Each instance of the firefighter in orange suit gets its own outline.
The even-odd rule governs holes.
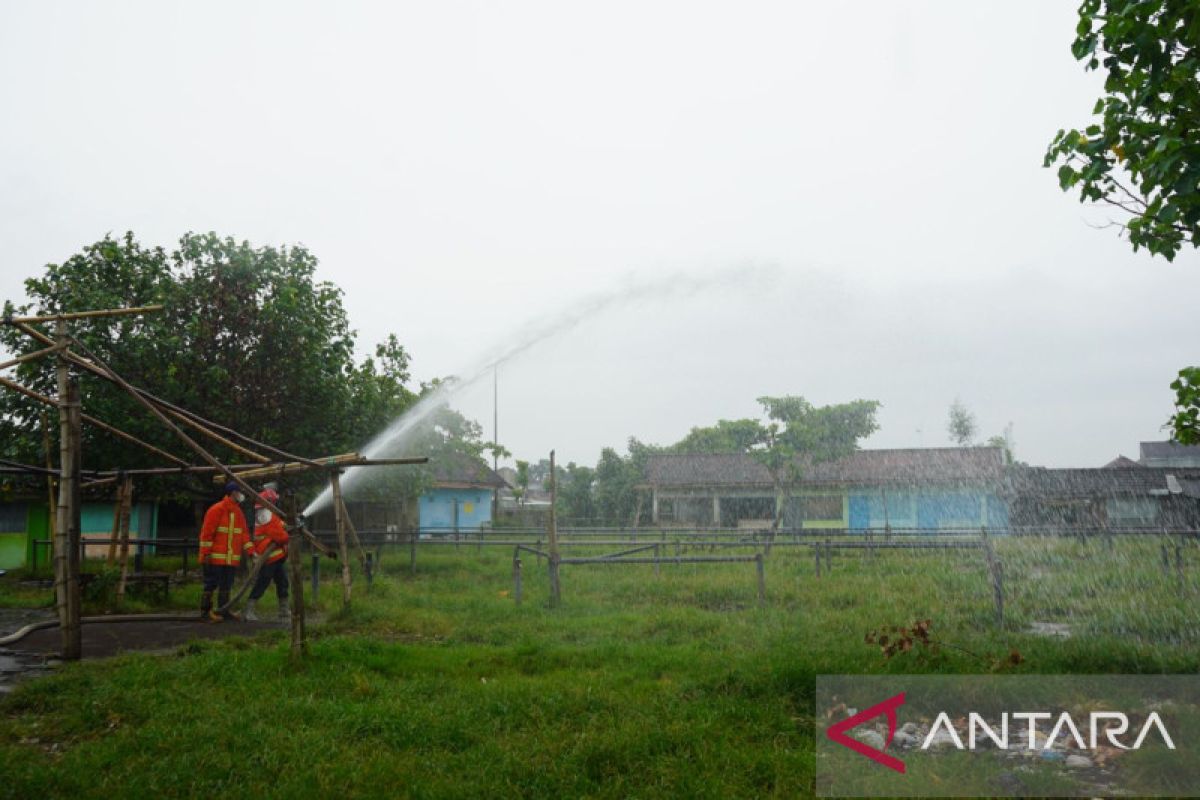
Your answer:
[[[286,562],[289,536],[280,518],[258,501],[255,512],[255,524],[253,536],[254,551],[257,556],[270,551],[266,561],[261,567],[245,609],[245,620],[257,621],[256,604],[273,580],[278,601],[278,617],[281,622],[290,622],[291,616],[288,604],[289,588]],[[278,506],[279,497],[275,489],[267,487],[260,494],[260,498]]]
[[[228,603],[237,568],[244,554],[252,557],[252,545],[246,520],[239,504],[244,501],[244,496],[236,483],[231,481],[225,485],[225,496],[206,511],[200,535],[199,559],[203,573],[203,592],[201,602],[201,615],[217,623],[225,619],[240,619],[233,611],[227,610],[220,614],[213,610],[213,591],[217,591],[218,608]]]

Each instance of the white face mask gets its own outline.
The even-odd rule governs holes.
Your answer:
[[[239,504],[243,503],[245,499],[244,493],[240,492],[234,492],[233,497],[234,501]]]
[[[261,525],[267,524],[272,519],[272,512],[268,509],[264,508],[256,509],[255,518],[256,524]]]

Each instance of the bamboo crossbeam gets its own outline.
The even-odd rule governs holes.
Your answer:
[[[299,462],[289,462],[264,466],[243,471],[238,474],[245,478],[274,477],[319,468],[335,469],[356,466],[381,466],[421,464],[429,462],[427,457],[398,458],[394,459],[368,459],[354,452],[335,456],[313,459],[313,463]],[[214,477],[214,482],[220,481],[219,477]]]
[[[41,350],[36,351],[11,359],[0,364],[0,369],[5,369],[29,361],[35,360],[55,353],[65,349],[65,345],[55,345]]]
[[[185,415],[168,408],[168,413],[177,420],[215,441],[241,454],[261,463],[270,463],[271,459],[245,447],[237,444],[215,431],[209,429]]]
[[[256,490],[227,467],[222,464],[169,419],[166,414],[152,402],[144,397],[80,342],[76,341],[76,345],[83,350],[90,360],[124,391],[132,397],[178,437],[203,460],[219,470],[242,489],[249,496],[254,496],[258,494]],[[260,497],[259,502],[274,513],[286,519],[282,510],[268,500]],[[309,542],[326,554],[330,552],[313,537]]]
[[[230,428],[221,425],[163,399],[143,389],[129,386],[135,393],[165,409],[186,416],[213,431],[218,431],[232,437],[291,461],[309,461],[303,457],[295,455],[255,440]],[[64,355],[73,364],[107,380],[111,380],[104,371],[88,360],[68,350]],[[32,338],[49,345],[56,344],[53,339],[30,325],[13,321],[14,325],[21,331]],[[80,342],[81,349],[87,350]]]
[[[120,316],[155,312],[163,310],[164,305],[155,305],[116,309],[91,310],[82,312],[73,312],[57,314],[21,317],[6,317],[2,320],[5,324],[16,325],[22,324],[63,321],[90,318]]]

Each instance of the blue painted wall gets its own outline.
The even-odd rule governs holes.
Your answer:
[[[419,525],[421,529],[438,529],[438,532],[448,532],[456,528],[455,511],[457,506],[457,529],[461,531],[477,530],[486,523],[491,523],[491,506],[492,494],[490,490],[472,489],[433,489],[420,497],[418,505],[419,515]]]
[[[886,495],[880,490],[853,490],[849,497],[849,527],[856,530],[881,529],[890,524],[891,528],[919,528],[928,529],[970,527],[1006,528],[1008,524],[1007,505],[992,493],[979,490],[903,491],[887,490]]]

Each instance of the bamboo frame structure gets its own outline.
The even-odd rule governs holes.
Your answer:
[[[81,424],[85,421],[178,465],[172,468],[118,471],[95,476],[88,486],[120,482],[114,524],[121,534],[121,578],[118,588],[118,602],[122,599],[128,574],[129,514],[132,503],[132,475],[216,472],[214,479],[234,481],[246,494],[288,522],[288,530],[300,532],[314,549],[328,556],[334,555],[312,534],[296,511],[295,494],[288,493],[287,511],[262,497],[247,481],[247,477],[278,476],[309,469],[328,469],[336,491],[345,600],[348,605],[350,580],[345,530],[350,527],[366,570],[366,558],[341,496],[338,465],[366,466],[425,463],[428,459],[367,459],[355,453],[327,458],[323,462],[298,456],[260,442],[168,402],[129,383],[67,331],[66,321],[146,313],[163,309],[160,305],[36,316],[5,317],[1,320],[48,347],[0,364],[0,369],[56,354],[58,400],[48,397],[3,377],[0,384],[60,411],[60,461],[57,509],[51,508],[54,530],[55,591],[65,659],[79,659],[82,654],[79,569],[80,551]],[[205,463],[196,466],[111,425],[82,414],[77,379],[69,373],[72,365],[115,384],[152,415]],[[292,586],[292,656],[297,659],[307,652],[302,584],[298,557],[291,559]],[[254,465],[224,465],[178,426],[175,421],[255,461]],[[240,599],[274,549],[258,555],[248,578],[222,611]],[[32,327],[32,323],[54,321],[54,338]],[[15,470],[37,473],[54,471],[17,464]],[[278,463],[251,448],[256,447],[286,461]],[[48,431],[43,428],[49,463]],[[83,354],[72,352],[72,344]]]

